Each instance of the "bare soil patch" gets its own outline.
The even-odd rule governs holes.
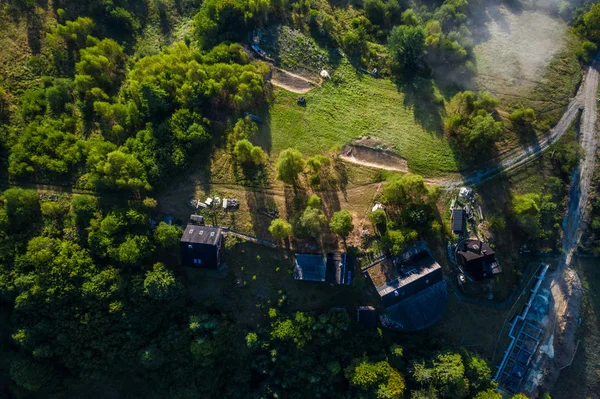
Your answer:
[[[558,378],[561,370],[569,366],[573,360],[577,349],[576,333],[578,328],[580,312],[581,299],[583,294],[582,284],[576,270],[570,267],[563,270],[557,270],[550,278],[550,291],[552,295],[553,306],[550,310],[550,316],[548,320],[547,333],[540,344],[545,348],[553,348],[553,357],[540,353],[540,360],[535,364],[531,374],[533,378],[529,386],[532,390],[531,394],[533,398],[538,394],[550,391]]]
[[[353,144],[351,145],[343,146],[340,158],[345,161],[370,167],[393,171],[398,171],[408,173],[409,171],[408,164],[406,160],[391,152],[392,151],[376,149],[360,145]]]
[[[314,88],[320,85],[320,81],[309,78],[277,68],[272,69],[271,83],[276,86],[285,89],[294,93],[303,94],[308,92]]]

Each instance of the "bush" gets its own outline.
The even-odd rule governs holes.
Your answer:
[[[419,26],[413,26],[401,25],[393,28],[388,39],[388,46],[395,68],[407,73],[413,73],[419,70],[422,65],[422,58],[425,52],[425,32],[423,28]]]
[[[304,170],[305,163],[300,152],[294,149],[288,149],[283,151],[282,151],[277,162],[277,166],[278,174],[277,178],[283,182],[289,184],[297,184],[298,175]]]
[[[279,218],[272,221],[269,227],[269,231],[276,241],[280,241],[289,237],[292,235],[292,228],[291,224],[284,220]]]
[[[267,157],[264,151],[260,147],[252,145],[249,140],[244,139],[237,142],[234,149],[234,154],[237,159],[240,163],[245,164],[261,165],[265,162]]]

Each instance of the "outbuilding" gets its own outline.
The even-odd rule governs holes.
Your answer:
[[[452,212],[452,233],[459,235],[463,235],[466,231],[466,219],[467,217],[465,209],[454,209]]]
[[[352,280],[352,271],[347,269],[346,254],[336,253],[328,253],[327,255],[319,254],[296,254],[295,259],[294,278],[298,280],[321,282],[327,282],[333,285],[349,285]]]

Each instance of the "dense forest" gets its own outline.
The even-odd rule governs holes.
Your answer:
[[[165,189],[173,178],[185,174],[193,159],[208,159],[215,144],[224,143],[240,166],[255,170],[268,162],[269,155],[253,141],[258,126],[243,114],[258,111],[269,103],[271,93],[265,79],[270,67],[250,56],[241,44],[252,29],[276,23],[288,24],[347,54],[357,66],[379,70],[384,77],[417,82],[426,75],[455,88],[443,125],[444,132],[472,154],[488,152],[505,127],[496,112],[497,100],[486,94],[456,88],[456,79],[467,82],[475,72],[472,38],[466,20],[483,1],[408,2],[393,0],[359,0],[344,14],[326,0],[195,0],[145,2],[130,0],[55,1],[15,0],[0,4],[8,16],[36,21],[39,49],[29,59],[23,76],[0,82],[0,177],[7,188],[0,196],[0,398],[140,397],[181,398],[462,398],[499,399],[489,362],[478,354],[446,342],[377,330],[359,330],[346,309],[324,309],[320,312],[291,312],[284,293],[278,298],[266,298],[256,306],[267,323],[241,324],[215,304],[194,302],[182,282],[178,254],[181,227],[151,222],[158,212],[154,192]],[[394,221],[376,212],[369,214],[387,253],[398,254],[418,236],[442,228],[436,219],[436,189],[428,189],[419,176],[389,177],[382,189]],[[146,54],[135,45],[151,15],[150,8],[167,24],[171,7],[192,19],[192,27],[183,39]],[[557,7],[553,12],[570,22],[581,40],[580,58],[589,61],[600,43],[600,4]],[[278,179],[293,187],[302,173],[310,185],[324,184],[331,161],[326,155],[305,159],[291,148],[281,153],[276,163]],[[318,235],[327,223],[318,197],[310,198],[293,226],[278,218],[269,227],[274,238]],[[88,194],[62,195],[52,200],[24,187],[32,183],[68,185]],[[518,210],[536,220],[544,217],[539,207],[549,199],[524,197],[517,200]],[[510,115],[510,123],[524,130],[539,128],[533,110],[519,109]],[[353,228],[350,214],[340,210],[328,224],[344,240]],[[557,151],[558,167],[572,167],[574,150]],[[52,25],[40,21],[41,8],[56,17]],[[542,226],[549,232],[558,222],[553,219]],[[445,101],[428,92],[431,102]],[[237,250],[233,240],[226,251]]]

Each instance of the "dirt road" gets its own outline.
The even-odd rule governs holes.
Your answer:
[[[463,186],[476,185],[520,167],[537,158],[554,143],[564,135],[577,116],[581,108],[592,110],[596,109],[596,94],[598,87],[598,70],[594,67],[590,66],[577,94],[570,102],[565,112],[555,127],[539,138],[538,142],[525,148],[516,148],[501,154],[499,161],[494,167],[472,171],[463,171],[463,177],[452,177],[435,179],[437,184],[442,188],[450,190]],[[398,170],[397,166],[389,167],[383,164],[368,162],[352,157],[345,157],[344,160],[366,166],[389,170]],[[585,113],[583,124],[588,123],[587,127],[582,126],[582,129],[590,130],[595,123],[595,111]],[[581,143],[586,148],[589,137]]]
[[[583,92],[585,107],[582,118],[581,131],[581,144],[584,149],[583,157],[578,168],[574,173],[569,198],[568,211],[563,222],[564,233],[562,247],[564,252],[560,260],[558,269],[554,274],[551,283],[553,300],[555,304],[553,313],[557,321],[554,332],[555,352],[555,359],[546,359],[541,370],[543,377],[540,391],[550,391],[560,376],[560,371],[569,365],[573,358],[577,349],[575,342],[575,336],[578,326],[578,321],[582,296],[582,286],[576,271],[572,267],[572,259],[583,232],[586,219],[586,207],[589,195],[590,186],[595,166],[598,143],[598,133],[596,129],[597,118],[598,68],[600,60],[597,60],[588,72],[587,81]]]

